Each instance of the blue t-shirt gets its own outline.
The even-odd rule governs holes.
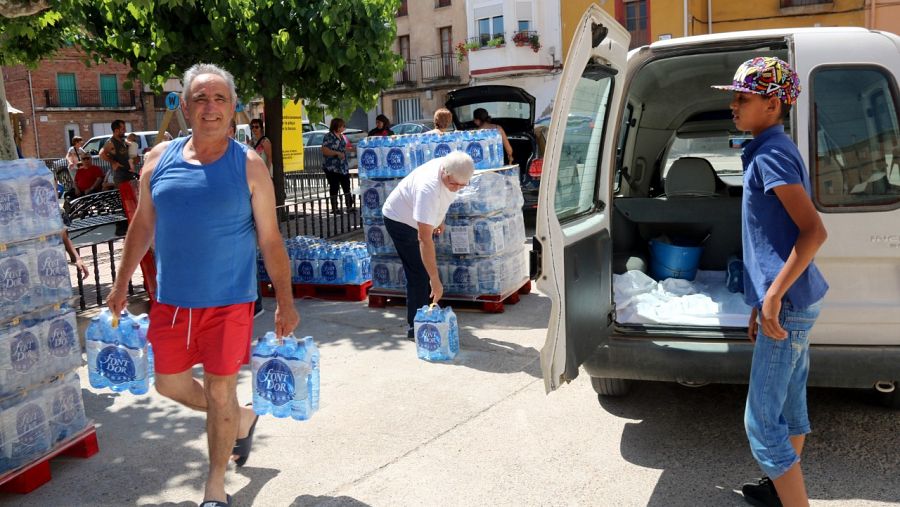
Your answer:
[[[742,229],[744,276],[744,299],[748,305],[760,308],[767,291],[783,267],[797,241],[799,230],[774,192],[775,187],[791,184],[802,184],[807,194],[810,193],[809,177],[798,149],[780,124],[766,129],[743,149],[744,183],[742,203]],[[805,308],[820,300],[829,287],[815,264],[811,262],[807,268],[787,291],[785,297],[795,308]]]
[[[221,158],[205,166],[184,161],[182,152],[189,137],[174,140],[161,156],[150,178],[150,194],[156,210],[155,239],[158,290],[157,299],[162,303],[185,308],[205,308],[252,302],[257,298],[256,261],[256,232],[246,171],[247,147],[232,140]]]

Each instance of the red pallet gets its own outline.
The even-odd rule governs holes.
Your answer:
[[[292,284],[293,296],[296,298],[311,298],[341,301],[361,301],[366,300],[369,288],[373,285],[371,281],[367,281],[360,285],[307,284]],[[260,292],[263,297],[275,297],[275,292],[273,287],[270,282],[260,282]]]
[[[38,488],[51,480],[50,459],[60,455],[83,458],[87,458],[99,452],[99,448],[95,428],[91,425],[61,445],[25,467],[0,475],[0,492],[7,493],[26,494]]]
[[[468,309],[490,313],[504,313],[506,304],[513,305],[520,301],[520,295],[529,293],[531,289],[531,281],[527,280],[524,285],[508,294],[502,295],[483,295],[475,297],[449,294],[444,296],[439,302],[440,306],[450,306],[455,309]],[[397,291],[377,290],[373,289],[369,295],[369,308],[384,308],[388,306],[405,306],[406,298],[403,292]]]

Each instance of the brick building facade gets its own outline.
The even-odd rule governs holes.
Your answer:
[[[140,131],[154,129],[157,122],[153,94],[144,93],[141,81],[134,81],[132,89],[125,89],[129,65],[116,62],[106,62],[89,66],[84,62],[84,53],[75,47],[61,48],[53,56],[40,61],[34,70],[21,65],[2,67],[8,103],[23,112],[21,149],[25,157],[59,158],[64,156],[70,144],[71,137],[78,135],[87,140],[93,136],[110,133],[110,123],[116,119],[125,120],[129,130]]]

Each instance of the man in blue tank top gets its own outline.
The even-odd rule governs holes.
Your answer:
[[[265,164],[255,152],[227,137],[237,101],[232,74],[213,65],[199,64],[188,69],[183,78],[182,107],[191,124],[194,135],[159,144],[146,157],[141,177],[139,205],[127,234],[119,275],[108,299],[109,309],[117,315],[125,307],[128,281],[152,242],[155,247],[158,286],[157,301],[151,309],[148,336],[154,348],[157,391],[188,407],[206,412],[210,464],[202,506],[226,506],[231,501],[224,488],[225,472],[230,456],[241,466],[246,461],[256,419],[252,409],[238,407],[236,388],[238,370],[249,360],[256,287],[256,251],[257,243],[276,292],[275,333],[280,336],[291,334],[300,321],[293,303],[290,266],[277,223],[273,184]],[[205,373],[202,384],[192,376],[192,366],[202,363]]]

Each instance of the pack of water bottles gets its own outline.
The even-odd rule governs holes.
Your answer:
[[[396,248],[386,228],[382,217],[363,217],[363,223],[367,249],[371,255],[396,255]]]
[[[60,231],[63,227],[53,176],[45,164],[35,159],[23,159],[19,160],[0,162],[0,244],[14,242],[49,234]]]
[[[448,216],[485,216],[500,212],[516,212],[522,208],[524,201],[519,182],[519,172],[517,167],[507,169],[476,173],[467,186],[458,191],[456,198],[448,210]]]
[[[513,249],[503,254],[486,257],[468,256],[456,256],[438,259],[438,269],[446,294],[467,296],[500,295],[519,288],[527,280],[528,272],[521,249]]]
[[[32,312],[0,326],[0,397],[8,395],[79,367],[82,363],[81,348],[77,335],[77,327],[74,310],[67,307],[58,307]]]
[[[400,179],[383,180],[361,179],[360,184],[361,208],[361,213],[364,218],[378,218],[382,217],[382,208],[386,199],[398,184]]]
[[[147,339],[147,333],[149,326],[149,317],[145,314],[135,316],[126,311],[114,319],[112,313],[105,308],[99,315],[93,318],[86,331],[86,343],[89,380],[92,387],[99,389],[109,389],[115,392],[121,392],[127,390],[136,395],[146,394],[153,382],[153,363],[152,348]]]
[[[55,445],[76,434],[88,425],[84,410],[79,377],[74,371],[52,380],[6,398],[0,399],[0,473],[26,465],[43,455]]]
[[[23,240],[0,247],[0,320],[18,316],[44,306],[61,303],[72,297],[72,290],[67,260],[61,238],[58,234],[33,239]]]
[[[372,257],[372,273],[373,287],[391,290],[405,290],[406,286],[406,281],[405,272],[401,261],[399,257],[388,255],[378,255]]]
[[[293,283],[360,285],[371,279],[370,256],[364,242],[334,242],[315,237],[302,235],[285,240],[285,246],[290,260]],[[261,253],[258,253],[258,278],[262,281],[271,281],[267,274]]]
[[[270,414],[279,418],[291,417],[296,420],[308,420],[319,408],[320,381],[319,352],[312,337],[308,336],[299,339],[291,335],[279,339],[274,332],[268,332],[258,340],[252,351],[251,359],[253,386],[253,408],[256,414],[263,415]]]
[[[427,305],[417,310],[414,322],[414,328],[418,358],[430,361],[450,361],[459,353],[459,333],[457,319],[453,311],[450,307],[441,308],[436,305]]]
[[[506,253],[507,251],[521,248],[526,238],[523,218],[521,213],[510,213],[485,216],[448,216],[445,220],[445,232],[435,238],[435,245],[438,256],[464,255],[489,256]]]
[[[472,157],[476,170],[496,168],[503,165],[504,155],[501,137],[498,130],[471,130],[445,133],[430,133],[396,136],[373,136],[362,139],[357,147],[360,179],[379,179],[402,178],[419,166],[435,158],[443,157],[453,151],[464,151]]]

